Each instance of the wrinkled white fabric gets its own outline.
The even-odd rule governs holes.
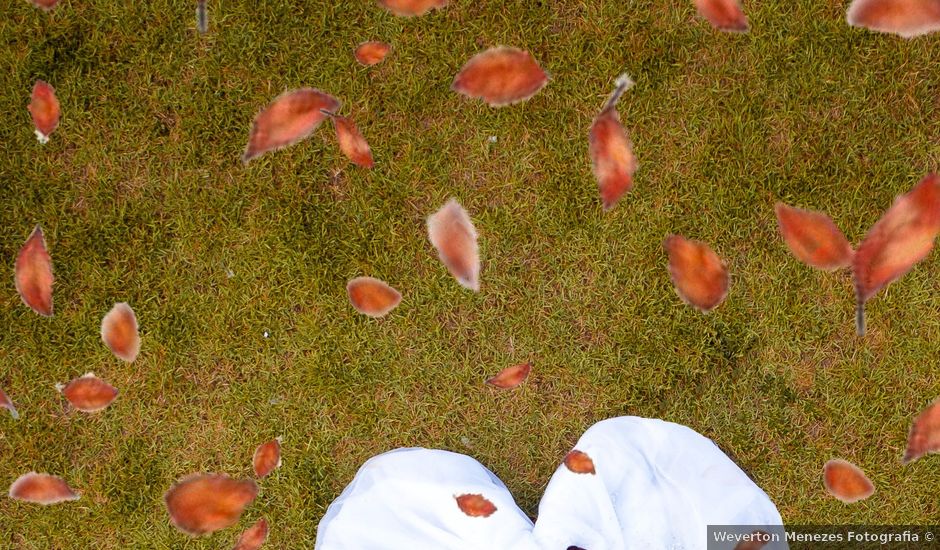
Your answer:
[[[466,550],[565,550],[570,546],[593,550],[734,548],[733,544],[707,546],[707,525],[779,525],[783,522],[771,500],[712,441],[684,426],[659,420],[634,417],[619,417],[597,423],[586,432],[574,447],[591,457],[597,474],[576,474],[561,464],[550,481],[540,503],[538,519],[534,525],[516,505],[509,491],[495,475],[470,457],[445,451],[415,448],[395,450],[372,458],[361,467],[353,480],[328,509],[318,528],[316,550],[441,549]],[[481,494],[496,506],[496,512],[486,518],[466,516],[459,508],[454,497],[464,494]],[[787,548],[785,544],[764,546],[768,549]]]

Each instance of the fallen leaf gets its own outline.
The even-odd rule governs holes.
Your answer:
[[[269,530],[267,522],[263,517],[242,533],[237,542],[233,550],[257,550],[263,545],[267,538]]]
[[[910,38],[931,33],[940,30],[940,1],[936,0],[854,0],[847,11],[847,20],[850,25],[884,33],[893,33],[905,38]]]
[[[373,66],[383,61],[391,49],[391,45],[387,43],[376,41],[367,41],[358,45],[354,53],[356,60],[361,64],[367,66]]]
[[[913,422],[910,430],[906,449],[903,459],[904,464],[910,463],[928,454],[940,452],[940,399],[937,399],[921,412]]]
[[[57,387],[73,407],[81,411],[90,413],[103,410],[115,400],[118,394],[118,390],[90,372],[80,377],[75,379],[64,386]]]
[[[824,484],[826,489],[831,495],[845,503],[852,503],[867,498],[873,494],[875,489],[872,483],[858,467],[851,463],[840,459],[834,459],[827,462],[824,467]]]
[[[440,258],[449,271],[462,286],[474,291],[479,291],[479,280],[480,262],[477,241],[477,233],[467,213],[455,199],[450,199],[442,208],[428,218],[427,223],[430,241],[437,250]]]
[[[48,317],[53,315],[53,304],[52,287],[54,280],[52,269],[51,257],[47,250],[43,233],[38,224],[20,250],[15,263],[15,280],[16,288],[23,302],[37,313]]]
[[[531,368],[531,363],[523,363],[505,368],[495,376],[486,380],[486,384],[502,389],[508,389],[513,388],[519,385],[526,379],[530,372]]]
[[[383,317],[399,305],[402,297],[398,291],[381,280],[370,277],[358,277],[349,281],[346,288],[349,299],[354,308],[359,312],[374,318]]]
[[[45,11],[49,11],[53,9],[58,4],[60,0],[30,0],[33,5],[42,9]]]
[[[851,246],[845,236],[828,216],[823,213],[796,208],[777,202],[775,208],[779,230],[790,250],[797,259],[810,266],[825,270],[833,270],[850,265],[853,253]]]
[[[695,0],[695,4],[699,14],[704,18],[709,21],[712,26],[720,30],[730,32],[747,32],[749,29],[749,24],[738,0]]]
[[[340,116],[328,111],[323,112],[332,118],[341,151],[355,164],[361,167],[368,168],[372,168],[374,163],[370,147],[352,120],[347,117]]]
[[[488,517],[498,510],[496,506],[480,494],[466,494],[455,497],[459,509],[467,515],[473,517]]]
[[[623,75],[616,80],[617,87],[599,114],[595,118],[589,131],[589,150],[594,175],[598,185],[604,210],[608,210],[614,206],[621,196],[630,190],[633,184],[633,176],[638,166],[630,140],[620,121],[616,105],[621,95],[634,84],[628,75]]]
[[[237,523],[245,508],[254,501],[258,492],[257,484],[252,480],[234,480],[223,474],[196,474],[187,476],[180,480],[168,490],[163,498],[172,523],[181,531],[193,536],[211,533]]]
[[[0,408],[4,408],[8,410],[13,418],[15,420],[19,418],[19,415],[12,401],[2,389],[0,389]]]
[[[281,457],[280,436],[258,446],[253,456],[253,467],[256,477],[261,478],[265,477],[281,465]]]
[[[669,273],[679,295],[684,301],[703,312],[708,312],[721,303],[727,295],[729,280],[727,269],[721,260],[705,243],[689,240],[677,235],[669,235],[664,244],[669,256]]]
[[[572,450],[564,457],[564,463],[567,468],[574,473],[581,474],[596,474],[594,463],[590,457],[584,452],[577,450]]]
[[[267,152],[277,150],[294,144],[310,136],[327,116],[323,111],[335,112],[342,105],[336,98],[313,88],[304,88],[283,93],[256,116],[242,160],[245,163]]]
[[[128,362],[134,362],[140,350],[140,341],[135,313],[127,303],[122,302],[114,305],[102,320],[101,327],[102,340],[115,356]]]
[[[520,49],[508,47],[494,47],[474,56],[464,65],[453,81],[452,90],[472,98],[481,98],[490,105],[496,107],[517,103],[533,97],[548,81],[548,76],[529,53]]]
[[[858,335],[864,335],[864,304],[885,286],[904,275],[928,255],[933,246],[936,235],[940,232],[940,178],[935,174],[929,174],[908,193],[899,197],[879,221],[873,226],[857,249],[854,257],[853,268],[858,306],[857,315]]]
[[[61,502],[78,500],[80,496],[60,477],[42,473],[30,472],[17,478],[9,488],[9,498],[17,500],[46,505],[56,504]]]
[[[50,134],[57,128],[60,118],[60,105],[55,93],[54,88],[43,80],[37,80],[32,90],[31,101],[27,108],[31,114],[38,140],[42,143],[48,142]],[[46,9],[51,9],[54,5]]]
[[[394,14],[400,16],[410,17],[423,15],[432,9],[440,8],[446,6],[447,0],[378,0],[379,4]]]

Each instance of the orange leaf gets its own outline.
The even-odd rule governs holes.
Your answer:
[[[78,500],[81,496],[73,491],[62,478],[53,475],[30,472],[19,477],[9,488],[9,498],[17,500],[46,505],[69,501]]]
[[[378,0],[379,4],[391,12],[396,15],[409,17],[422,15],[433,9],[440,8],[446,5],[447,0]]]
[[[164,497],[165,504],[173,524],[183,532],[193,536],[211,533],[237,523],[244,510],[257,497],[258,487],[253,480],[234,480],[223,474],[192,474],[180,480],[168,490]]]
[[[523,363],[505,368],[495,376],[486,380],[486,384],[502,389],[508,389],[513,388],[519,385],[526,379],[530,372],[531,368],[531,363]]]
[[[633,85],[633,81],[625,74],[617,79],[617,87],[603,109],[593,121],[589,134],[589,150],[594,174],[598,184],[604,210],[608,210],[614,206],[621,196],[630,190],[633,184],[633,176],[638,166],[629,138],[621,123],[616,108],[616,104],[623,92]]]
[[[253,456],[253,467],[256,477],[261,478],[265,477],[281,465],[281,457],[280,436],[258,446]]]
[[[596,474],[594,463],[590,457],[584,452],[577,450],[572,450],[565,456],[564,461],[565,466],[572,472],[580,474]]]
[[[102,320],[101,327],[102,340],[115,356],[128,362],[134,362],[140,350],[140,341],[135,313],[127,303],[122,302],[115,304]]]
[[[401,300],[401,294],[383,281],[370,277],[357,277],[347,283],[347,292],[350,302],[357,311],[366,315],[377,318],[385,315],[398,306]]]
[[[374,163],[370,147],[352,120],[348,118],[327,112],[332,118],[341,151],[355,164],[361,167],[368,168],[372,168]]]
[[[383,42],[375,41],[367,41],[358,45],[354,53],[356,59],[361,65],[370,66],[380,63],[387,55],[391,49],[391,45]]]
[[[528,52],[516,48],[504,47],[496,47],[475,55],[463,67],[453,81],[452,90],[473,98],[481,98],[490,105],[496,107],[517,103],[530,98],[548,83],[548,76]]]
[[[10,398],[7,395],[1,388],[0,390],[0,408],[4,408],[9,411],[14,420],[19,418],[19,414]]]
[[[851,265],[853,250],[844,235],[829,217],[823,213],[791,207],[783,203],[777,202],[775,208],[779,230],[790,250],[797,259],[810,266],[825,270],[832,270]]]
[[[458,506],[462,512],[471,517],[488,517],[498,510],[496,506],[491,502],[479,494],[465,494],[455,497]]]
[[[90,372],[80,377],[75,379],[64,386],[58,388],[70,403],[78,410],[91,413],[103,410],[115,400],[118,394],[118,390]]]
[[[852,463],[839,459],[834,459],[827,462],[824,467],[824,485],[828,492],[836,498],[846,503],[852,503],[870,497],[874,492],[874,486],[861,470]]]
[[[940,1],[934,0],[854,0],[847,11],[847,20],[850,25],[884,33],[893,33],[905,38],[911,38],[940,30]]]
[[[241,534],[233,550],[257,550],[263,545],[267,538],[269,530],[266,520],[262,518]]]
[[[23,302],[37,313],[47,317],[53,315],[53,306],[52,287],[54,280],[51,259],[46,247],[43,232],[38,224],[20,250],[15,263],[15,280],[16,288]]]
[[[41,143],[46,143],[52,133],[58,125],[60,117],[60,104],[56,97],[54,88],[44,81],[38,79],[34,84],[30,103],[27,107],[31,114],[37,137]],[[51,9],[54,5],[44,9]]]
[[[479,280],[480,262],[477,243],[477,233],[467,213],[455,199],[450,199],[442,208],[428,218],[427,223],[430,241],[437,250],[440,258],[449,271],[458,281],[461,285],[474,291],[479,291]]]
[[[905,274],[928,255],[933,246],[935,237],[940,231],[940,177],[930,173],[908,193],[897,198],[892,206],[871,229],[857,249],[853,263],[853,267],[858,306],[858,335],[864,335],[864,304],[882,288]]]
[[[710,22],[711,25],[717,29],[729,32],[747,32],[749,29],[749,25],[738,0],[695,0],[695,4],[699,14]]]
[[[255,158],[269,151],[277,150],[294,144],[310,136],[326,117],[322,110],[333,112],[340,108],[341,103],[335,98],[314,88],[303,88],[282,94],[256,116],[242,160],[246,163]]]
[[[704,243],[689,240],[677,235],[669,235],[664,244],[669,256],[669,273],[680,297],[687,303],[703,312],[708,312],[721,303],[727,295],[729,280],[727,269],[719,257]]]
[[[924,409],[914,421],[911,426],[906,449],[902,463],[907,464],[931,453],[940,452],[940,398]]]

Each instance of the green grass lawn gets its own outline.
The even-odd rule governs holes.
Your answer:
[[[823,274],[792,258],[775,228],[774,201],[828,212],[854,245],[895,199],[940,165],[940,34],[909,41],[852,28],[845,23],[846,2],[744,0],[752,31],[744,36],[715,32],[686,0],[461,0],[419,19],[396,18],[369,0],[209,0],[209,34],[197,34],[194,1],[67,0],[48,14],[21,0],[0,0],[0,193],[0,252],[9,274],[0,294],[0,382],[22,413],[18,422],[0,413],[0,491],[27,470],[62,474],[82,499],[46,508],[0,497],[0,548],[228,548],[241,530],[263,515],[271,524],[270,548],[311,548],[320,517],[367,457],[400,446],[425,446],[466,453],[496,472],[532,517],[548,478],[583,431],[597,420],[620,415],[657,417],[687,425],[716,441],[771,497],[788,523],[936,523],[940,510],[936,456],[900,467],[911,419],[940,393],[940,262],[936,253],[868,304],[868,336],[855,336],[853,287],[847,270]],[[375,170],[358,169],[341,156],[328,123],[305,142],[243,165],[240,160],[253,116],[282,91],[310,85],[336,95],[373,147]],[[170,525],[161,497],[176,479],[199,470],[249,476],[255,446],[283,435],[283,466],[261,482],[261,493],[237,526],[193,541]],[[524,104],[496,110],[449,91],[452,78],[471,55],[499,43],[529,50],[552,77],[545,89]],[[622,71],[637,81],[618,106],[640,164],[634,189],[609,213],[602,212],[586,149],[589,124]],[[707,242],[728,264],[732,281],[728,300],[707,316],[681,303],[668,277],[662,239],[672,231]],[[481,293],[465,291],[445,270],[427,239],[425,219],[451,196],[465,205],[481,236]],[[42,224],[55,267],[55,317],[41,318],[21,303],[13,284],[13,258],[36,223]],[[100,342],[99,320],[119,300],[131,303],[140,324],[143,350],[135,364],[122,363]],[[122,390],[114,405],[94,416],[71,411],[53,386],[91,370]],[[402,305],[381,321],[357,314],[346,299],[345,281],[361,274],[384,279],[403,293]],[[875,496],[849,507],[827,495],[822,484],[822,465],[833,456],[855,462],[877,485]],[[56,87],[63,119],[47,145],[37,143],[26,107],[32,85],[40,77]],[[535,364],[530,378],[516,390],[496,391],[482,382],[505,366],[525,361]],[[371,39],[391,42],[394,51],[377,67],[361,68],[351,55],[356,44]]]

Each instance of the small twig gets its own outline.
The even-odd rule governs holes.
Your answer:
[[[205,34],[208,29],[208,17],[206,4],[206,0],[197,0],[196,4],[197,28],[201,34]]]
[[[857,332],[858,336],[864,336],[866,332],[864,302],[859,300],[856,311],[856,324]]]
[[[615,107],[621,96],[634,85],[634,81],[625,73],[618,77],[615,81],[616,88],[615,89],[605,104],[603,110],[607,110]]]

